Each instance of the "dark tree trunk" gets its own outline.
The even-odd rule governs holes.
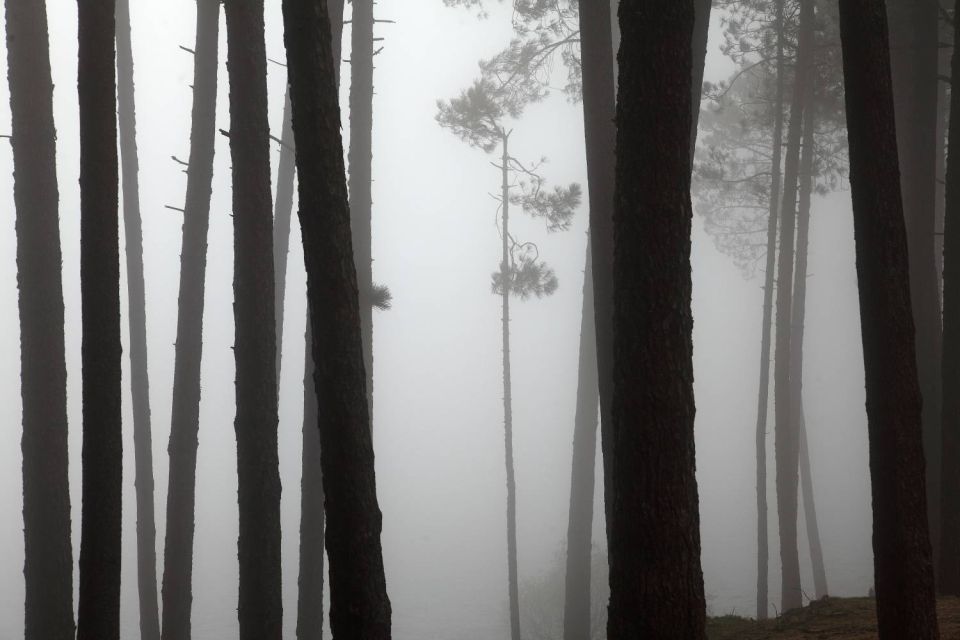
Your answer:
[[[114,3],[104,0],[78,0],[78,89],[80,116],[81,266],[83,440],[82,463],[82,508],[78,621],[77,640],[118,640],[120,603],[122,437],[121,422],[121,354],[120,331],[118,218],[118,171],[115,84],[115,24]]]
[[[312,338],[308,311],[305,338],[304,374],[304,398],[301,496],[300,552],[296,633],[298,640],[321,640],[323,636],[324,612],[323,604],[324,564],[324,529],[325,521],[319,432],[317,428],[318,414],[316,391],[314,385],[314,366],[312,354]],[[327,0],[331,18],[332,54],[335,85],[339,90],[339,68],[340,64],[344,5],[343,0]],[[293,149],[294,142],[292,134],[289,142]],[[289,116],[292,123],[292,112]],[[292,187],[292,173],[290,177]]]
[[[600,412],[600,424],[604,482],[604,506],[608,536],[613,502],[612,495],[612,468],[610,403],[612,386],[612,290],[613,242],[612,227],[614,194],[615,136],[615,76],[611,24],[610,6],[605,2],[582,2],[579,12],[583,90],[584,124],[589,200],[589,239],[592,256],[593,289]],[[590,563],[589,557],[580,561]]]
[[[943,390],[942,427],[942,514],[941,545],[938,586],[941,594],[960,596],[960,151],[952,152],[947,163],[944,241],[943,336],[942,379]],[[960,91],[954,90],[951,94],[949,141],[948,149],[960,150]],[[953,87],[960,87],[960,49],[954,48],[952,69]],[[955,41],[960,43],[960,20],[954,19]]]
[[[326,517],[326,544],[329,561],[331,604],[330,619],[332,636],[365,640],[390,639],[391,609],[386,587],[380,538],[382,518],[377,501],[372,440],[367,402],[356,273],[353,258],[334,67],[326,2],[307,0],[283,0],[284,28],[297,154],[299,210],[308,283],[308,300],[313,343],[314,379],[320,411],[318,417]]]
[[[599,403],[595,319],[593,305],[593,278],[590,245],[588,240],[584,278],[576,409],[573,438],[573,452],[567,542],[566,571],[565,575],[564,640],[590,640],[591,624],[591,588],[592,540],[597,424]]]
[[[785,97],[784,60],[784,0],[777,0],[776,9],[777,26],[776,95],[774,103],[774,120],[766,261],[761,339],[760,368],[756,433],[756,463],[758,576],[757,581],[757,619],[767,619],[769,606],[768,582],[769,578],[769,541],[768,524],[766,438],[768,415],[772,322],[776,264],[776,248],[780,206],[783,126],[784,122],[783,111]]]
[[[690,167],[692,40],[695,16],[693,0],[622,0],[619,11],[622,40],[619,55],[620,76],[617,115],[614,293],[613,479],[616,484],[609,544],[611,593],[607,637],[618,640],[652,637],[691,640],[705,637],[705,607],[700,556],[698,500],[695,474],[690,249],[691,220]],[[657,165],[657,172],[643,170]]]
[[[900,159],[903,204],[909,248],[910,280],[916,338],[917,365],[923,402],[922,406],[928,514],[934,556],[938,556],[940,491],[940,433],[941,321],[939,301],[939,284],[934,253],[935,242],[936,152],[939,19],[938,3],[931,0],[889,0],[888,5],[892,28],[890,34],[893,87],[897,122],[897,137]]]
[[[695,153],[701,102],[709,31],[712,0],[696,0],[695,7],[695,18],[692,47],[693,53],[693,61],[691,83],[692,98],[691,109],[692,116],[690,161],[692,170]]]
[[[802,591],[800,578],[797,531],[798,515],[798,477],[799,449],[798,434],[794,420],[794,406],[798,400],[792,396],[791,340],[793,316],[793,294],[791,290],[794,274],[795,238],[800,152],[806,86],[812,41],[814,11],[813,0],[801,0],[800,33],[791,107],[785,164],[779,263],[777,272],[778,292],[776,310],[775,372],[774,379],[775,409],[775,440],[777,505],[780,539],[780,554],[782,570],[781,611],[788,611],[802,606]]]
[[[350,65],[351,75],[349,99],[350,141],[348,161],[349,165],[349,200],[354,257],[359,294],[364,364],[367,380],[366,387],[371,429],[373,424],[373,369],[372,240],[371,227],[372,205],[372,137],[373,115],[373,58],[374,52],[373,27],[374,23],[373,0],[352,0]]]
[[[25,640],[74,640],[73,590],[73,565],[69,493],[64,324],[56,165],[56,133],[54,124],[46,4],[35,0],[5,0],[8,74],[12,120],[11,142],[14,162],[14,199],[16,207],[17,279],[19,298],[22,417],[23,495],[25,606]]]
[[[262,1],[227,0],[225,7],[227,30],[231,125],[230,140],[233,174],[235,359],[237,412],[235,424],[238,462],[238,488],[240,523],[238,548],[240,571],[238,612],[241,640],[280,640],[282,628],[280,542],[280,486],[277,443],[277,404],[272,215],[270,197],[269,133],[267,118],[266,65]]]
[[[853,205],[866,389],[873,510],[873,539],[879,639],[938,639],[929,530],[926,518],[920,387],[918,383],[906,234],[901,201],[896,135],[885,8],[882,0],[839,0]]]
[[[273,213],[273,255],[275,279],[274,296],[276,348],[276,372],[278,385],[280,381],[285,307],[285,292],[293,200],[295,169],[295,151],[291,119],[290,95],[288,86],[284,100],[284,104],[277,178],[277,189]]]
[[[803,357],[805,322],[806,283],[808,271],[809,232],[813,181],[813,169],[815,121],[814,78],[812,74],[808,77],[804,124],[803,144],[800,168],[800,183],[796,259],[796,268],[793,289],[793,310],[791,345],[791,374],[793,426],[798,436],[799,467],[806,529],[810,552],[815,589],[815,597],[819,599],[827,595],[827,584],[813,490],[813,485],[802,391],[803,387]]]
[[[157,596],[156,541],[153,464],[146,329],[145,288],[143,266],[143,248],[139,194],[139,167],[136,137],[136,118],[134,88],[134,69],[132,49],[129,0],[116,0],[117,90],[123,213],[126,242],[125,252],[127,271],[130,347],[130,380],[132,395],[137,526],[137,572],[141,639],[146,640],[160,640],[160,627]]]
[[[207,240],[214,159],[220,0],[198,0],[194,69],[191,142],[183,225],[176,348],[175,355],[171,429],[168,447],[169,471],[162,599],[162,640],[189,640],[191,635],[192,579],[197,446],[198,442],[203,317]]]

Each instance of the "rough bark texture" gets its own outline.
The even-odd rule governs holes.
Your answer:
[[[612,640],[643,638],[704,639],[705,609],[700,554],[698,499],[695,474],[690,249],[691,245],[690,160],[692,41],[694,14],[694,0],[622,0],[619,11],[622,39],[619,58],[620,79],[617,112],[614,293],[613,479],[616,484],[609,546],[611,594],[607,636]]]
[[[567,539],[567,552],[565,577],[564,640],[590,640],[591,622],[591,574],[596,445],[599,405],[595,318],[593,304],[593,281],[591,251],[588,239],[584,277],[581,329],[579,351],[578,384],[573,439],[573,453]]]
[[[349,99],[350,141],[348,161],[349,171],[349,199],[354,257],[360,301],[360,311],[367,398],[372,429],[373,421],[373,309],[371,295],[373,290],[372,269],[372,156],[374,21],[373,0],[352,0],[350,69],[351,75]]]
[[[135,459],[137,566],[139,613],[142,640],[160,640],[160,626],[157,595],[156,546],[153,463],[149,392],[143,247],[139,194],[139,167],[136,137],[136,119],[134,85],[134,69],[131,36],[129,0],[116,0],[117,91],[123,211],[128,292],[128,315],[130,342],[130,377],[133,417],[133,436]]]
[[[947,164],[945,225],[944,232],[943,341],[942,374],[943,401],[942,416],[942,499],[941,544],[938,587],[942,595],[960,595],[960,151],[950,152]],[[951,91],[949,149],[960,150],[960,91]],[[953,86],[960,87],[960,49],[954,48],[952,70]],[[960,20],[954,20],[955,41],[960,43]]]
[[[510,353],[510,305],[509,268],[510,264],[509,205],[509,159],[508,146],[509,134],[503,132],[501,141],[502,149],[501,167],[502,175],[501,198],[501,233],[502,245],[501,280],[503,284],[501,293],[502,303],[502,348],[505,460],[507,503],[506,517],[507,531],[508,588],[511,635],[511,640],[521,640],[518,575],[516,499],[515,467],[513,452],[512,385]]]
[[[793,288],[793,311],[791,345],[791,372],[793,424],[798,436],[799,467],[806,529],[810,552],[816,600],[828,595],[826,576],[815,503],[803,399],[803,358],[805,319],[806,284],[808,272],[808,255],[813,173],[815,118],[813,76],[808,77],[806,107],[804,113],[804,132],[800,171],[800,183],[795,277]]]
[[[120,603],[122,442],[121,429],[121,367],[118,224],[118,171],[115,87],[115,26],[114,3],[107,0],[78,0],[78,88],[80,119],[81,267],[83,443],[82,458],[82,508],[78,621],[77,640],[118,640]]]
[[[791,332],[793,296],[794,256],[800,151],[806,86],[812,40],[813,16],[813,0],[801,0],[801,20],[797,61],[791,104],[785,163],[779,259],[777,274],[778,291],[776,309],[775,371],[774,375],[776,483],[782,583],[781,598],[781,612],[802,607],[802,591],[800,578],[797,531],[798,513],[798,435],[793,418],[796,399],[792,397]]]
[[[939,20],[939,3],[933,0],[889,0],[892,75],[901,171],[901,186],[909,249],[910,285],[916,334],[916,346],[919,381],[923,399],[924,455],[926,462],[927,505],[934,556],[938,556],[940,489],[940,433],[941,321],[939,299],[939,284],[934,253],[935,241],[936,151]]]
[[[238,549],[240,570],[238,610],[241,640],[280,640],[282,629],[280,541],[280,488],[277,441],[277,402],[273,248],[266,79],[262,0],[227,0],[225,7],[227,30],[231,125],[230,142],[233,171],[235,357],[236,361],[236,430],[238,465],[238,488],[240,523]]]
[[[873,506],[873,541],[879,639],[938,639],[929,530],[926,518],[920,387],[918,383],[906,234],[902,210],[885,7],[883,0],[840,0],[840,14],[858,277],[865,374]]]
[[[757,546],[757,619],[766,619],[769,611],[769,539],[768,526],[766,437],[769,408],[769,385],[773,307],[776,265],[776,249],[780,206],[783,127],[784,122],[783,109],[785,97],[784,62],[784,0],[777,0],[776,8],[777,24],[776,98],[774,104],[774,120],[771,169],[771,176],[763,308],[761,337],[760,367],[756,435]]]
[[[56,136],[52,106],[52,86],[48,41],[46,3],[33,0],[5,0],[8,75],[12,121],[11,141],[14,165],[14,200],[16,208],[17,278],[19,298],[22,419],[23,495],[25,606],[25,640],[72,640],[74,636],[73,593],[73,564],[69,491],[64,324],[56,165]]]
[[[328,555],[331,600],[330,623],[333,637],[366,640],[383,640],[391,637],[391,608],[386,588],[380,539],[382,516],[377,503],[373,446],[367,402],[356,273],[353,260],[335,76],[326,3],[313,0],[283,0],[284,36],[287,52],[297,156],[299,211],[308,283],[308,297],[313,344],[314,378],[320,412],[318,417],[326,517],[326,546]]]
[[[168,446],[169,466],[162,602],[162,640],[189,640],[191,635],[192,579],[196,471],[201,385],[202,327],[211,188],[215,143],[220,0],[198,0],[194,67],[191,141],[183,224],[176,347],[175,352],[171,429]]]
[[[301,498],[300,546],[296,635],[298,640],[322,640],[325,615],[323,603],[324,565],[324,531],[325,521],[319,433],[317,428],[318,408],[313,376],[312,337],[308,312],[305,339],[304,375],[304,400]],[[327,5],[331,16],[332,56],[336,85],[339,90],[339,68],[340,64],[344,5],[343,0],[328,0]],[[294,145],[291,123],[290,145]]]
[[[582,3],[580,9],[580,27],[585,141],[588,185],[590,242],[592,257],[593,288],[600,411],[600,424],[604,482],[604,506],[608,536],[611,517],[613,483],[611,474],[613,458],[610,448],[610,403],[612,388],[612,292],[613,240],[612,229],[614,190],[615,142],[615,76],[611,25],[615,23],[611,18],[610,7],[605,1]]]

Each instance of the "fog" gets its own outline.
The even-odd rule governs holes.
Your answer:
[[[477,61],[500,50],[511,39],[510,6],[490,2],[486,19],[432,0],[376,4],[377,17],[397,21],[375,25],[384,48],[375,58],[373,226],[374,278],[393,292],[392,309],[374,312],[374,434],[378,496],[383,514],[383,544],[395,639],[483,640],[507,636],[505,499],[499,298],[490,294],[489,277],[501,258],[492,193],[501,179],[487,155],[462,143],[435,123],[436,100],[455,96],[477,76]],[[755,433],[763,274],[748,278],[716,247],[697,216],[693,231],[693,296],[697,458],[705,587],[710,614],[754,614],[756,581]],[[864,385],[849,188],[845,186],[829,196],[815,196],[812,215],[805,348],[804,397],[819,520],[831,595],[865,595],[873,583]],[[568,232],[546,235],[540,223],[517,217],[519,234],[529,231],[560,280],[556,295],[514,304],[511,324],[520,582],[534,580],[562,564],[567,525],[587,216],[586,197]],[[144,250],[159,568],[162,561],[182,215],[164,205],[182,206],[186,176],[170,156],[188,156],[193,57],[177,48],[194,46],[194,2],[173,0],[132,5]],[[209,237],[197,485],[193,626],[195,640],[237,638],[237,496],[234,391],[230,162],[227,138],[218,134]],[[61,1],[48,3],[57,133],[66,330],[74,557],[79,556],[81,416],[79,236],[79,136],[76,103],[76,5]],[[6,423],[0,434],[0,597],[0,638],[22,637],[24,595],[18,317],[12,179],[2,191],[5,230],[0,236],[0,393]],[[291,237],[280,389],[279,425],[282,492],[284,638],[294,638],[298,565],[305,276],[297,224]],[[586,183],[581,103],[570,103],[559,89],[513,124],[512,151],[523,159],[550,158],[544,170],[551,184]],[[124,505],[121,636],[138,635],[132,427],[124,314]],[[773,473],[769,474],[771,601],[779,602],[779,565]],[[269,68],[270,127],[280,130],[286,69],[274,63]],[[715,15],[708,52],[706,79],[725,79],[733,68],[718,48],[720,22]],[[267,0],[267,55],[283,60],[280,0]],[[225,31],[222,27],[218,127],[229,129]],[[598,473],[593,540],[603,547],[602,473]],[[807,543],[802,522],[799,528],[804,588],[813,596]],[[344,65],[342,96],[344,137],[350,137],[346,105],[349,73]],[[12,176],[12,159],[5,146],[0,154],[0,173]],[[8,99],[3,98],[0,121],[9,122]],[[349,57],[349,23],[344,32],[344,58]],[[274,181],[278,148],[272,145]],[[768,456],[773,459],[772,420]]]

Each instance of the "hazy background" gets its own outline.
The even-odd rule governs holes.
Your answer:
[[[375,314],[375,446],[387,576],[397,640],[486,640],[506,635],[505,509],[499,299],[490,294],[489,274],[499,265],[499,240],[494,221],[499,174],[484,153],[466,146],[434,122],[435,100],[454,96],[477,75],[476,61],[500,50],[511,38],[510,8],[490,2],[486,21],[433,0],[377,3],[376,17],[398,21],[375,26],[385,48],[375,59],[373,226],[374,279],[391,287],[394,308]],[[698,218],[693,235],[697,455],[706,590],[711,614],[754,612],[756,541],[754,440],[762,295],[760,279],[745,280],[730,259],[716,250]],[[873,583],[862,363],[848,190],[813,200],[804,387],[816,496],[831,595],[864,595]],[[569,232],[547,235],[540,224],[515,217],[518,234],[535,241],[561,282],[554,297],[513,305],[514,420],[521,580],[536,577],[560,562],[566,531],[587,214],[584,204]],[[194,46],[195,4],[190,0],[132,4],[157,514],[158,573],[162,574],[170,414],[182,215],[163,206],[182,206],[186,177],[169,156],[188,157],[193,59],[177,45]],[[227,139],[218,135],[209,238],[197,486],[193,627],[195,640],[217,640],[237,637],[236,496],[230,166]],[[79,140],[76,100],[76,4],[66,0],[48,1],[58,147],[68,378],[74,555],[79,555],[81,414],[79,244]],[[12,184],[9,178],[2,189],[3,230],[0,234],[0,377],[0,506],[0,639],[23,636],[23,561],[18,322]],[[280,405],[285,638],[294,636],[298,555],[304,311],[305,290],[299,234],[295,226],[291,246]],[[510,144],[519,158],[550,157],[544,172],[552,184],[586,183],[581,104],[568,104],[559,90],[517,122]],[[139,636],[135,562],[132,421],[124,352],[124,494],[122,636]],[[280,0],[267,0],[267,56],[283,60]],[[270,127],[280,130],[285,68],[270,64]],[[706,78],[719,81],[732,69],[717,49],[719,21],[714,17]],[[771,601],[779,602],[779,559],[771,467]],[[228,129],[226,69],[221,58],[218,127]],[[603,545],[602,488],[598,481],[594,540]],[[0,144],[0,172],[12,177],[12,155]],[[811,582],[802,522],[800,551],[806,586]],[[344,64],[342,104],[346,103],[350,67]],[[9,123],[8,98],[3,96],[0,122]],[[344,29],[344,58],[349,56],[349,24]],[[221,57],[227,53],[221,25]]]

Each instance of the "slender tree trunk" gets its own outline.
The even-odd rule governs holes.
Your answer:
[[[324,564],[324,528],[325,524],[323,484],[322,480],[317,398],[314,383],[314,366],[312,354],[312,338],[308,311],[305,338],[304,375],[304,398],[301,497],[300,552],[296,633],[298,640],[321,640],[323,636],[324,612],[323,604]],[[331,17],[332,55],[335,84],[339,90],[339,68],[340,64],[344,5],[342,0],[329,0],[327,4]],[[290,113],[291,123],[290,146],[294,145],[292,133],[292,113]]]
[[[698,500],[695,474],[690,249],[691,220],[690,167],[692,40],[695,17],[694,0],[622,0],[619,12],[622,41],[619,56],[620,76],[617,115],[614,294],[614,361],[613,418],[615,499],[610,537],[610,599],[607,636],[612,640],[651,638],[692,640],[705,637],[705,607],[700,556]],[[657,172],[643,170],[657,165]]]
[[[940,491],[940,433],[941,319],[939,301],[939,278],[936,273],[935,244],[936,148],[939,21],[939,3],[932,0],[890,0],[887,5],[891,18],[891,56],[904,214],[906,220],[914,323],[917,329],[916,348],[920,386],[923,398],[924,454],[926,465],[927,508],[935,559],[938,554]]]
[[[942,529],[938,587],[942,595],[960,596],[960,151],[950,153],[947,164],[945,225],[944,230],[943,348],[942,367],[943,402],[942,415]],[[954,90],[951,94],[949,149],[960,150],[960,91]],[[955,87],[960,87],[960,49],[954,48],[951,76]],[[955,42],[960,42],[960,20],[954,18]]]
[[[171,429],[168,447],[170,461],[167,500],[167,513],[162,594],[162,640],[189,640],[191,635],[192,578],[197,447],[198,443],[203,314],[207,241],[214,158],[220,0],[198,0],[192,108],[191,143],[183,224],[176,349],[175,356]]]
[[[776,65],[776,89],[772,153],[770,193],[762,326],[761,335],[760,369],[756,434],[756,463],[758,576],[757,581],[757,619],[767,619],[769,607],[768,583],[769,575],[769,549],[767,485],[766,437],[768,414],[772,324],[776,261],[776,247],[780,205],[783,128],[784,121],[783,110],[785,95],[784,64],[784,0],[777,0],[776,11],[777,60]]]
[[[118,640],[120,600],[122,435],[121,430],[121,368],[118,223],[118,171],[115,84],[115,24],[114,3],[106,0],[78,0],[78,89],[80,113],[81,265],[83,437],[82,466],[82,508],[78,621],[77,640]]]
[[[25,640],[74,640],[73,590],[73,565],[69,495],[64,322],[56,165],[56,133],[54,124],[46,4],[35,0],[5,0],[8,75],[12,121],[11,141],[14,164],[14,199],[16,207],[17,277],[19,297],[22,418],[23,494],[25,606]]]
[[[777,509],[780,535],[780,554],[782,570],[781,612],[802,607],[802,591],[800,579],[797,530],[798,516],[798,455],[799,446],[793,408],[798,400],[792,396],[791,331],[793,296],[791,289],[794,273],[794,250],[800,153],[804,105],[813,27],[813,0],[801,0],[800,36],[791,107],[785,164],[779,263],[778,268],[778,291],[776,311],[775,373],[774,378]]]
[[[129,0],[116,0],[117,91],[123,211],[126,248],[130,345],[130,381],[132,393],[137,526],[137,568],[141,639],[146,640],[160,640],[160,627],[157,597],[156,542],[152,440],[150,416],[143,249],[139,195],[139,167],[136,137],[136,121],[133,62]]]
[[[349,194],[352,236],[359,293],[364,364],[367,380],[367,398],[372,429],[373,421],[373,368],[372,243],[371,225],[372,209],[372,137],[373,115],[373,58],[374,52],[373,27],[374,23],[373,0],[352,0],[350,65],[351,77],[349,100],[350,134],[349,157]]]
[[[600,424],[604,482],[604,505],[608,538],[612,504],[612,467],[610,402],[612,386],[612,290],[613,242],[612,227],[614,194],[615,136],[615,74],[611,25],[617,22],[611,20],[610,5],[600,1],[582,3],[579,11],[583,86],[584,126],[588,182],[590,243],[592,256],[593,289],[600,412]],[[588,558],[579,562],[591,562]]]
[[[235,359],[236,363],[236,424],[240,526],[238,543],[240,571],[238,614],[241,640],[280,640],[282,629],[280,545],[280,487],[277,444],[277,404],[272,215],[270,197],[269,134],[267,119],[266,67],[262,1],[227,0],[226,7],[231,124],[230,139],[233,174]]]
[[[593,304],[593,280],[590,244],[588,239],[584,277],[581,330],[580,338],[577,399],[574,424],[572,464],[565,581],[564,640],[590,640],[591,624],[591,590],[592,538],[597,425],[599,405],[595,318]]]
[[[380,537],[382,518],[377,501],[373,449],[364,373],[359,301],[351,238],[335,76],[327,4],[304,0],[283,0],[284,30],[293,112],[293,126],[296,139],[300,218],[308,283],[308,301],[313,344],[314,378],[318,405],[324,409],[318,413],[321,466],[325,494],[326,534],[331,596],[330,622],[332,637],[383,640],[391,638],[391,609],[386,590]]]
[[[920,387],[918,381],[910,287],[907,240],[902,209],[885,6],[881,0],[841,0],[839,4],[859,290],[864,357],[873,506],[873,540],[879,639],[934,640],[938,638],[930,539],[927,525]]]
[[[509,297],[510,293],[510,267],[511,261],[509,231],[509,158],[508,146],[509,134],[503,132],[501,165],[502,177],[501,199],[502,279],[502,345],[504,422],[507,511],[508,591],[509,599],[511,640],[521,640],[518,576],[516,498],[515,469],[513,451],[512,384],[510,354],[510,333],[509,329],[510,315]]]
[[[810,552],[815,589],[815,597],[819,599],[827,595],[827,584],[815,504],[803,398],[803,357],[805,322],[806,283],[808,271],[809,234],[813,177],[813,168],[815,121],[814,79],[811,74],[808,78],[804,122],[803,144],[800,168],[800,181],[796,268],[793,289],[793,307],[791,357],[791,373],[793,424],[798,436],[799,468],[806,528]]]
[[[274,296],[276,348],[276,372],[278,385],[280,381],[284,322],[286,280],[294,189],[295,167],[295,153],[291,117],[289,86],[285,92],[277,178],[277,188],[273,213],[273,255],[275,279]]]

